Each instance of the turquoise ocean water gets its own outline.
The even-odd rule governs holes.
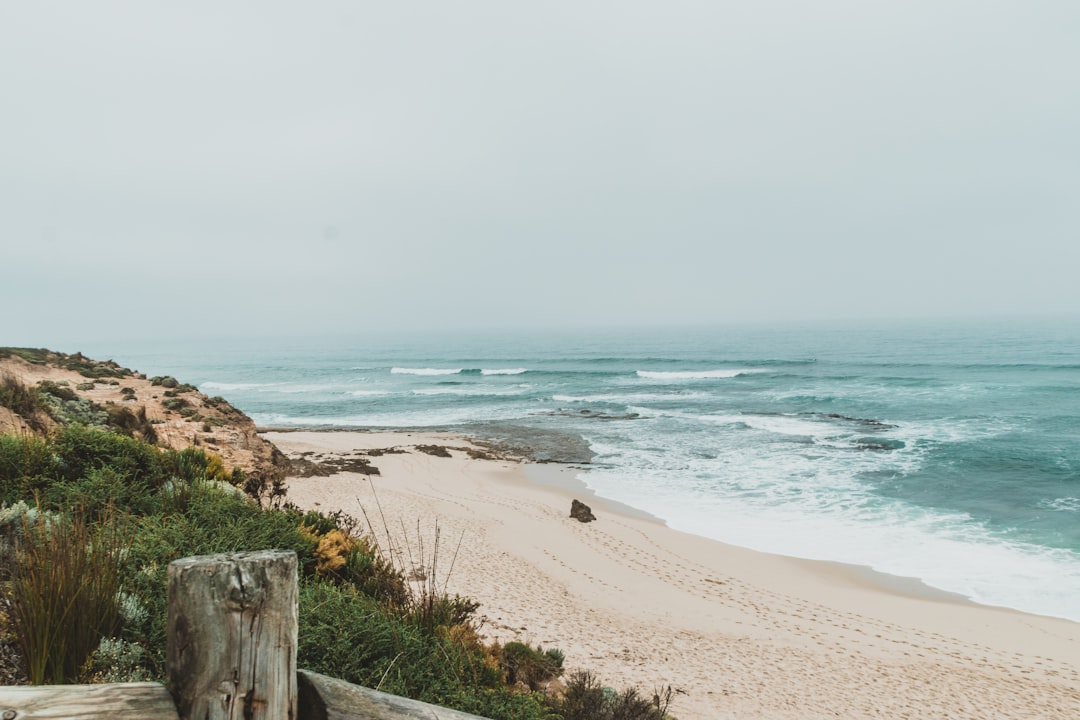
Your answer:
[[[583,478],[597,493],[648,511],[679,529],[764,551],[865,565],[965,595],[977,601],[1080,621],[1080,322],[1060,320],[1009,324],[687,329],[517,334],[440,334],[406,337],[352,335],[315,340],[208,343],[204,346],[117,346],[81,349],[150,374],[171,374],[227,399],[265,426],[342,427],[447,427],[504,439],[529,439],[541,457],[593,462]]]

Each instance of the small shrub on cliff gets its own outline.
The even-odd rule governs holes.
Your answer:
[[[0,405],[7,408],[20,417],[34,430],[39,432],[44,430],[45,426],[41,416],[46,410],[35,392],[27,387],[13,374],[5,372],[0,377]]]
[[[76,353],[72,355],[59,355],[59,362],[60,366],[77,372],[85,377],[94,379],[101,378],[120,378],[127,377],[132,374],[130,370],[121,367],[112,360],[100,362],[87,358],[80,353]]]
[[[77,393],[69,387],[67,383],[59,383],[47,380],[43,380],[37,384],[37,391],[39,395],[46,395],[60,400],[71,401],[79,399]]]
[[[62,424],[69,424],[73,423],[102,426],[107,424],[107,414],[102,407],[88,399],[79,397],[76,392],[66,385],[49,381],[41,381],[36,388],[39,399],[43,407],[53,419]]]
[[[129,436],[138,437],[153,445],[157,440],[157,434],[152,423],[147,419],[145,407],[140,407],[135,413],[129,408],[110,403],[103,406],[107,414],[108,425]]]
[[[177,397],[163,399],[162,404],[164,408],[175,411],[180,411],[190,406],[186,399]]]

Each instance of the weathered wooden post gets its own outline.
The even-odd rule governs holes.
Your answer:
[[[168,631],[166,661],[167,683],[181,720],[295,720],[297,711],[296,655],[298,626],[297,557],[293,551],[257,551],[186,558],[172,562],[168,569]]]

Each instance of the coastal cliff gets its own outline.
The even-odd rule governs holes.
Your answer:
[[[57,426],[75,422],[95,426],[105,426],[162,447],[180,450],[194,445],[220,456],[227,469],[239,468],[255,486],[269,487],[285,477],[289,462],[273,444],[259,436],[252,419],[220,397],[211,397],[169,376],[150,377],[110,361],[95,361],[79,353],[66,354],[43,349],[0,348],[0,434],[45,433]]]

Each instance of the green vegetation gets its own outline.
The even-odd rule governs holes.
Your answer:
[[[7,358],[12,356],[19,357],[32,364],[39,365],[44,365],[52,354],[48,349],[17,348],[11,347],[0,347],[0,359]]]
[[[84,512],[75,512],[68,514],[23,514],[19,531],[12,534],[13,543],[10,586],[12,623],[26,661],[28,677],[33,684],[58,684],[77,681],[83,665],[102,639],[110,637],[118,627],[119,613],[120,568],[126,534],[110,515],[92,526]]]
[[[164,671],[168,563],[185,556],[270,548],[290,549],[298,554],[300,573],[299,665],[330,676],[492,718],[664,718],[659,696],[652,704],[633,691],[617,693],[591,680],[548,695],[547,684],[562,674],[563,653],[519,643],[485,644],[478,635],[477,603],[448,593],[435,582],[440,551],[437,527],[434,548],[416,548],[423,577],[410,579],[387,558],[407,552],[384,553],[372,536],[359,532],[359,522],[341,513],[302,512],[277,500],[266,509],[241,490],[252,481],[201,449],[162,450],[127,434],[70,424],[46,436],[0,436],[0,604],[11,608],[8,626],[0,625],[0,645],[17,646],[25,674],[34,682],[106,682],[163,679]],[[582,715],[575,708],[599,706],[605,715]],[[653,714],[637,713],[650,706]]]
[[[95,379],[104,378],[121,378],[134,376],[133,371],[120,366],[113,361],[96,361],[86,357],[79,352],[71,355],[53,352],[45,349],[4,347],[0,347],[0,359],[12,357],[18,357],[29,363],[37,365],[51,365],[75,371],[87,378]]]
[[[540,690],[543,683],[563,674],[563,654],[558,649],[552,648],[545,652],[542,647],[532,648],[520,642],[509,642],[502,649],[504,667],[507,671],[507,681],[511,686],[521,683],[534,691]]]
[[[644,698],[637,689],[631,688],[620,693],[609,687],[605,687],[588,671],[579,671],[570,676],[565,692],[553,705],[559,716],[568,720],[662,720],[668,716],[667,710],[674,692],[670,686],[655,692],[651,699]]]
[[[32,429],[39,431],[45,430],[41,415],[47,412],[40,399],[38,393],[26,387],[16,376],[6,372],[0,375],[0,407],[6,407],[26,421]]]

